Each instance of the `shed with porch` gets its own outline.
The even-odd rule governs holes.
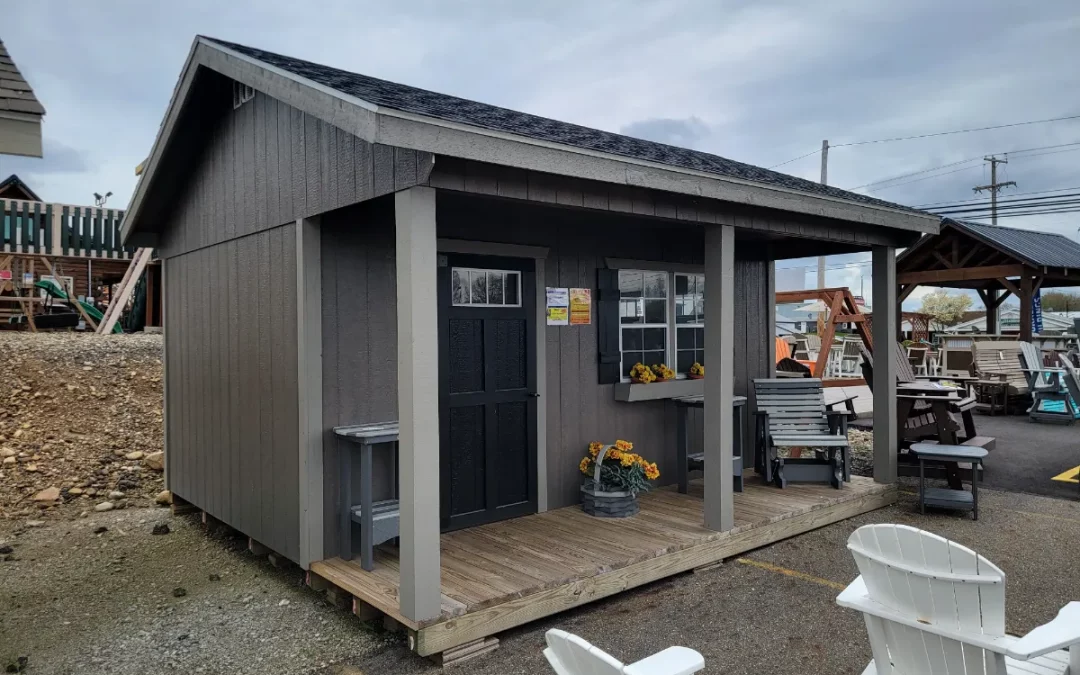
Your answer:
[[[733,493],[732,456],[752,467],[752,446],[733,449],[734,396],[752,396],[751,380],[772,375],[774,339],[773,260],[873,249],[875,303],[895,304],[895,251],[938,229],[937,217],[705,153],[634,139],[375,79],[243,46],[196,38],[123,226],[125,242],[155,246],[165,264],[166,480],[173,493],[405,624],[419,654],[442,652],[549,614],[884,505],[894,499],[896,430],[893,369],[876,372],[875,479],[856,479],[841,490],[801,485],[781,491],[751,481],[742,495]],[[691,411],[693,441],[706,456],[704,475],[684,494],[663,487],[648,494],[633,522],[593,521],[578,510],[579,460],[592,440],[630,439],[661,467],[661,486],[674,483],[676,409],[670,398],[704,393],[703,409]],[[373,569],[365,570],[342,546],[343,495],[358,494],[359,484],[342,486],[341,457],[353,449],[334,435],[334,427],[398,421],[398,453],[375,451],[371,469],[376,499],[399,498],[399,545],[376,551]],[[547,287],[591,290],[589,323],[549,326],[545,312]],[[663,384],[631,385],[627,367],[636,361],[673,363],[681,376]],[[873,324],[877,340],[892,340],[896,324],[887,318]],[[682,371],[707,357],[705,380],[683,379]]]

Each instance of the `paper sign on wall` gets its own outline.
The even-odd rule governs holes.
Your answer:
[[[34,285],[34,274],[31,272],[25,272],[23,275],[23,286],[30,286]]]
[[[569,323],[572,325],[589,325],[591,322],[591,289],[587,288],[571,288],[569,291]]]
[[[546,287],[547,325],[565,326],[569,324],[569,288]]]
[[[12,274],[11,270],[0,270],[0,281],[7,281],[12,279]]]

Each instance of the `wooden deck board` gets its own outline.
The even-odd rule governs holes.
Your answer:
[[[783,491],[763,484],[751,475],[744,492],[735,494],[735,530],[720,533],[703,528],[702,482],[693,480],[688,495],[666,488],[640,496],[641,513],[632,519],[597,519],[574,506],[442,535],[442,617],[417,623],[402,617],[398,607],[398,565],[396,548],[377,548],[374,571],[363,571],[357,561],[328,560],[312,563],[312,571],[402,623],[416,634],[414,649],[423,656],[438,653],[524,623],[652,581],[698,567],[892,503],[896,497],[895,486],[878,485],[868,478],[856,477],[840,491],[821,485],[791,485]]]

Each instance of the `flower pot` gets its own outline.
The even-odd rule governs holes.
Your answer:
[[[687,374],[687,379],[695,380],[699,380],[704,379],[704,376],[702,375]]]
[[[635,494],[628,492],[608,492],[594,489],[591,485],[591,481],[587,481],[587,484],[581,487],[582,508],[585,513],[594,517],[613,518],[621,518],[630,517],[639,513],[639,506]]]
[[[657,383],[664,382],[668,381],[668,378],[664,378],[658,377],[653,381]]]
[[[634,378],[632,377],[631,379],[631,383],[636,384],[646,384],[648,383],[638,378]],[[658,380],[653,380],[656,381],[660,381]]]

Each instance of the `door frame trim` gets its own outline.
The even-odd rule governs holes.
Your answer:
[[[516,258],[530,258],[534,260],[535,290],[536,294],[535,307],[536,316],[535,325],[535,373],[537,397],[536,404],[536,446],[537,514],[549,511],[547,456],[547,419],[548,391],[546,377],[546,303],[545,264],[549,251],[548,247],[542,247],[458,239],[438,238],[436,251],[440,254],[461,254],[494,256]]]

